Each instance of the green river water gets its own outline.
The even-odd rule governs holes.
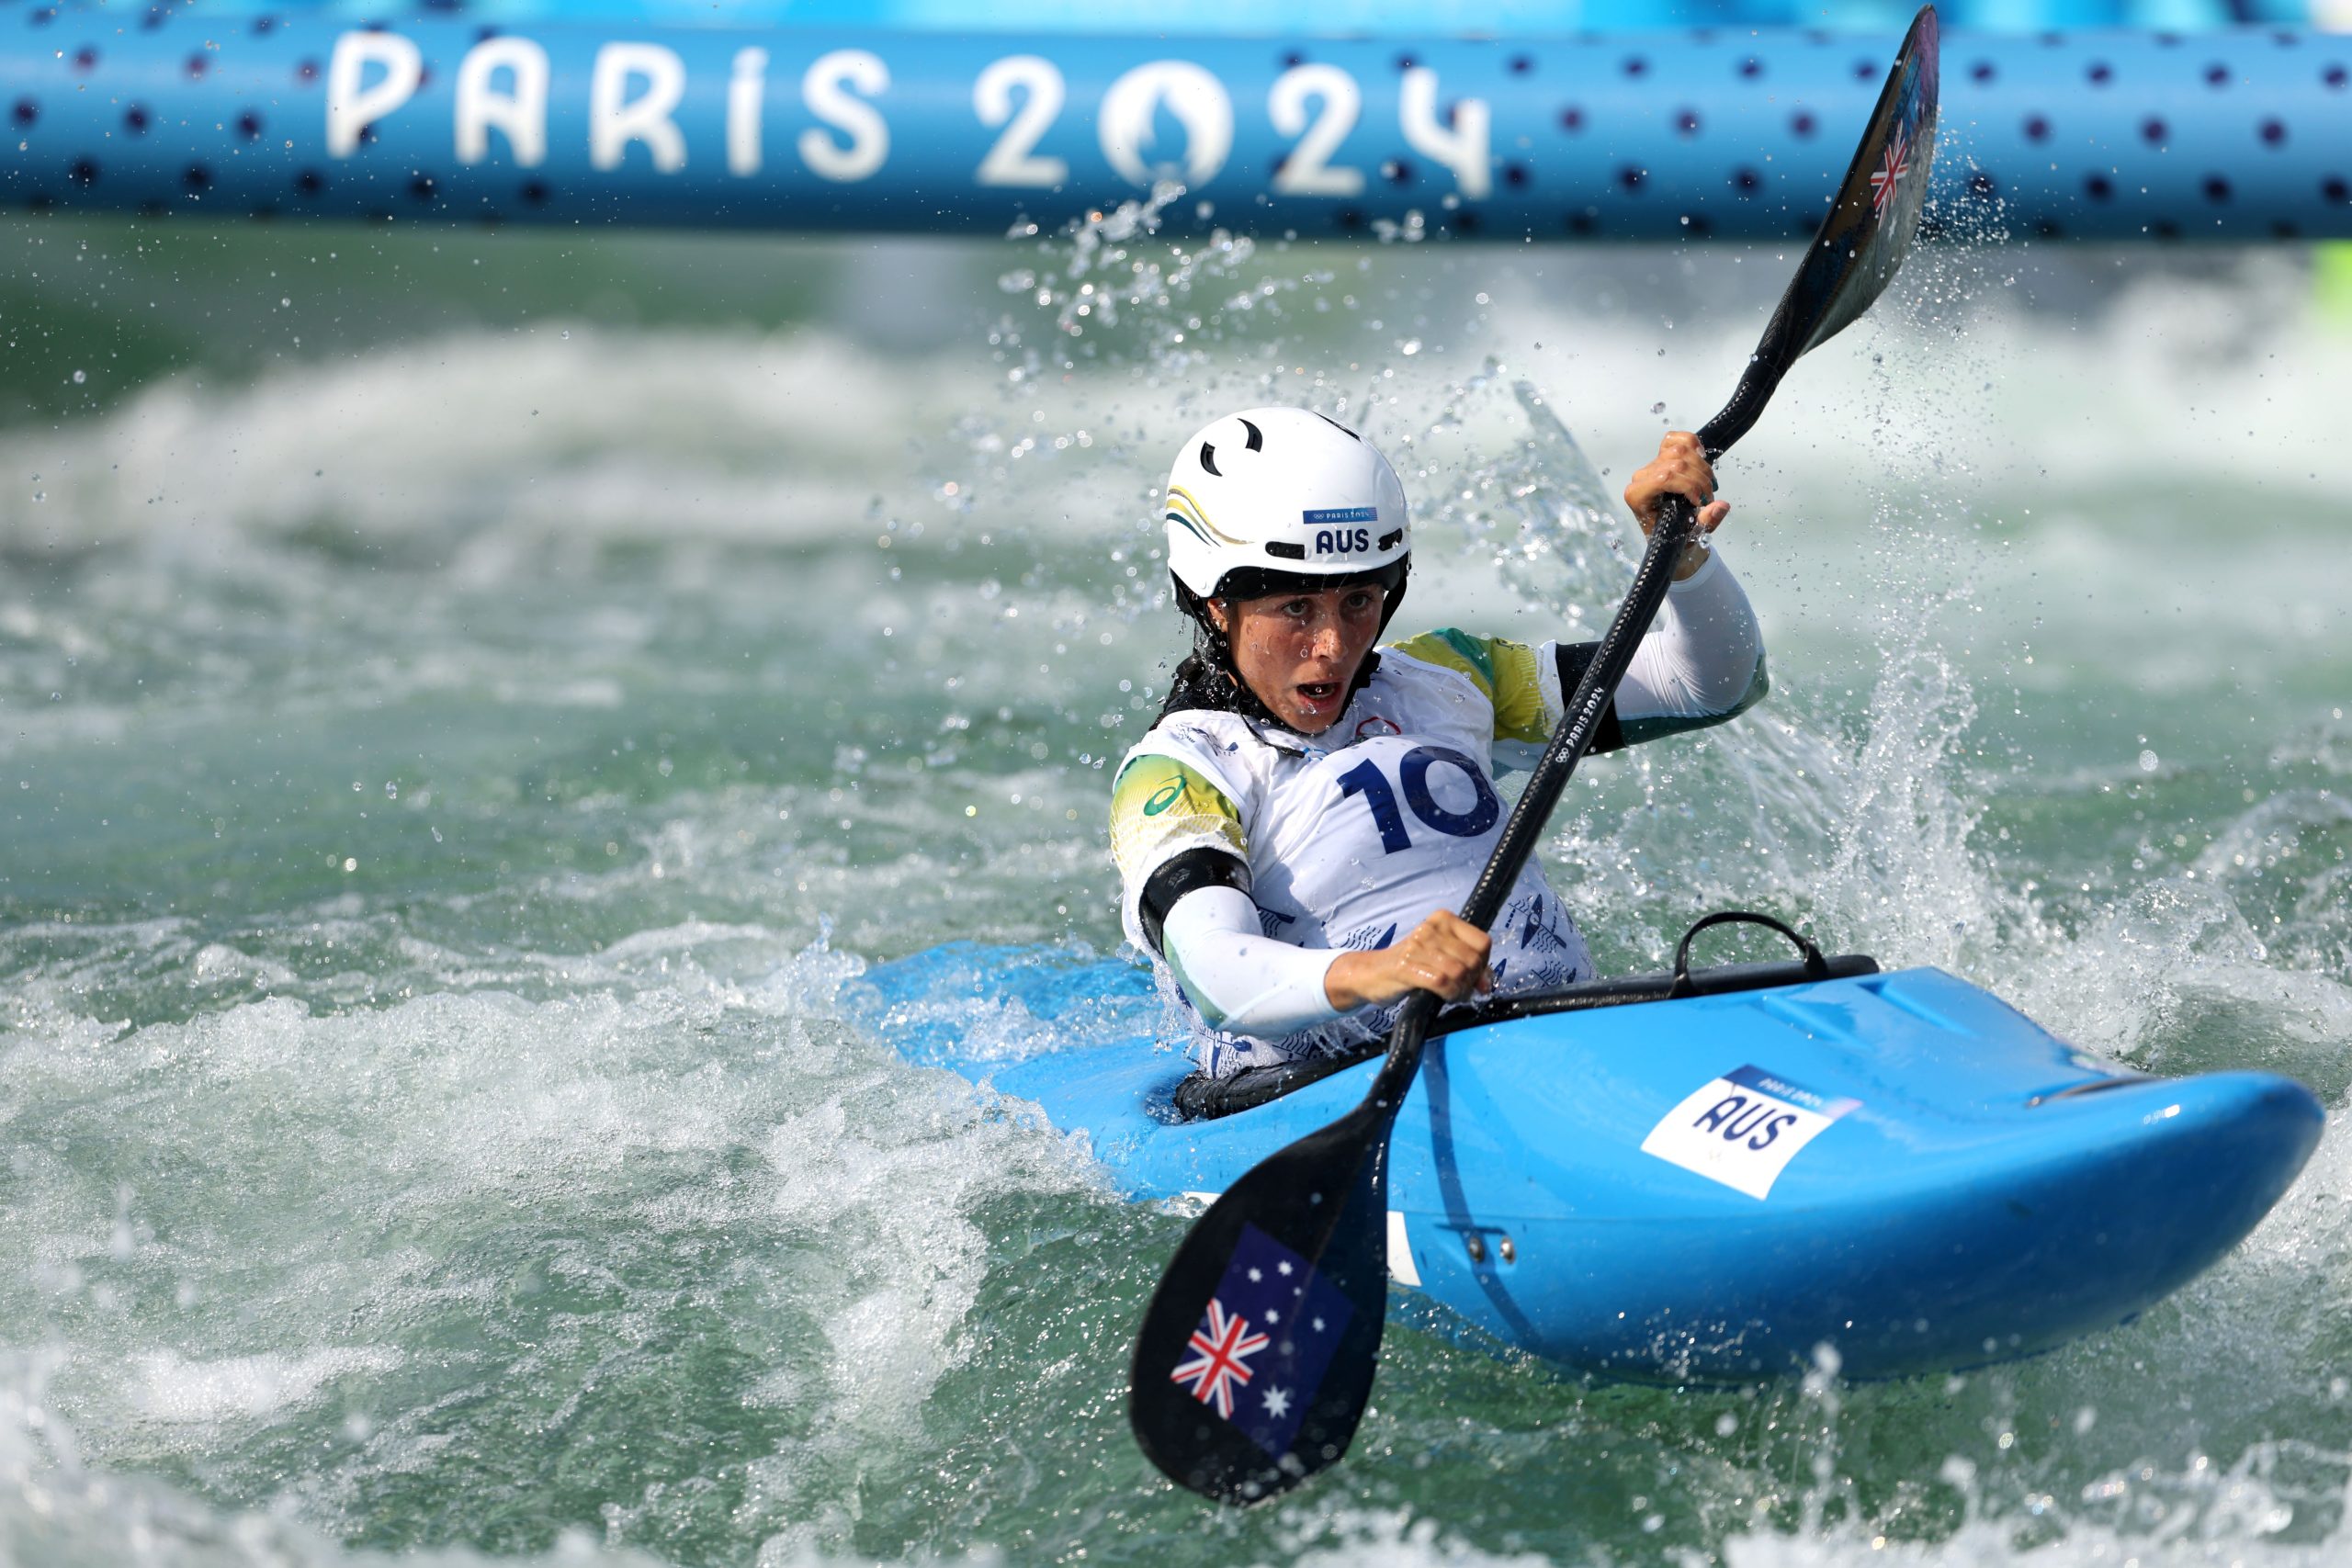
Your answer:
[[[1108,768],[1148,722],[1182,638],[1165,601],[1152,504],[1174,441],[1229,407],[1304,401],[1362,423],[1399,462],[1423,532],[1408,621],[1544,637],[1604,622],[1630,569],[1631,525],[1594,513],[1577,445],[1613,478],[1724,395],[1790,265],[1782,253],[1171,244],[1158,237],[890,248],[8,220],[0,377],[0,1563],[1113,1562],[2324,1564],[2352,1557],[2352,1175],[2340,1122],[2352,1072],[2352,521],[2338,450],[2352,330],[2317,307],[2302,254],[1928,250],[1872,317],[1806,362],[1724,474],[1726,548],[1765,620],[1774,694],[1737,725],[1587,767],[1544,851],[1606,969],[1657,965],[1693,913],[1726,903],[1796,913],[1829,945],[1966,975],[2091,1050],[2159,1073],[2257,1065],[2302,1077],[2331,1108],[2320,1153],[2277,1213],[2223,1264],[2135,1324],[2023,1365],[1893,1384],[1705,1392],[1589,1384],[1401,1322],[1355,1455],[1304,1495],[1249,1516],[1219,1516],[1159,1481],[1128,1439],[1121,1406],[1127,1335],[1184,1220],[1119,1201],[1082,1146],[898,1055],[857,1020],[865,969],[952,940],[1106,953],[1120,941],[1102,822]],[[970,1027],[1037,1039],[1034,1019],[980,1009]]]

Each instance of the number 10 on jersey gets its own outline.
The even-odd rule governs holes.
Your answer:
[[[1421,745],[1404,755],[1397,773],[1404,804],[1419,822],[1443,835],[1459,838],[1478,838],[1495,826],[1501,814],[1501,803],[1484,773],[1469,757],[1449,748]],[[1339,778],[1342,798],[1363,796],[1380,834],[1384,852],[1392,854],[1413,847],[1395,788],[1378,764],[1368,758]],[[1442,762],[1462,773],[1476,794],[1467,811],[1453,811],[1437,800],[1430,785],[1430,768]]]

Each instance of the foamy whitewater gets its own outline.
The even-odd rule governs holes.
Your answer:
[[[1123,1420],[1127,1336],[1185,1221],[1116,1200],[1084,1143],[899,1055],[861,981],[874,964],[962,942],[978,963],[1080,963],[1119,943],[1102,818],[1112,762],[1148,724],[1180,647],[1151,504],[1174,442],[1228,407],[1303,401],[1364,426],[1398,461],[1424,530],[1406,624],[1597,636],[1631,570],[1634,533],[1601,497],[1726,394],[1792,263],[1786,254],[1174,243],[1125,222],[1078,239],[887,249],[14,220],[0,458],[0,1564],[1001,1562],[2315,1564],[2352,1557],[2352,1168],[2339,1121],[2352,1077],[2352,576],[2338,436],[2352,339],[2300,254],[1929,249],[1871,318],[1805,362],[1724,470],[1725,543],[1767,625],[1774,694],[1739,724],[1585,767],[1545,852],[1606,970],[1657,966],[1692,916],[1725,903],[1792,914],[1830,946],[1953,969],[2094,1051],[2162,1074],[2260,1065],[2313,1086],[2332,1125],[2299,1186],[2235,1255],[2141,1321],[2026,1364],[1914,1382],[1701,1392],[1581,1383],[1405,1315],[1351,1459],[1303,1495],[1247,1517],[1214,1513],[1148,1470]],[[982,1005],[964,1027],[1010,1057],[1152,1027],[1133,998],[1078,1023]]]

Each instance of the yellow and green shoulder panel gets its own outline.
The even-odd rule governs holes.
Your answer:
[[[1140,869],[1155,865],[1182,850],[1197,847],[1219,847],[1246,859],[1246,847],[1238,807],[1215,782],[1173,757],[1144,752],[1127,761],[1114,783],[1111,818],[1112,850],[1124,875],[1132,876]]]
[[[1398,652],[1464,674],[1488,698],[1495,711],[1495,738],[1499,740],[1540,743],[1547,738],[1558,716],[1546,710],[1537,649],[1505,638],[1476,637],[1454,628],[1439,628],[1395,645]]]

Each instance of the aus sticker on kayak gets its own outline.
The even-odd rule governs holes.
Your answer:
[[[1753,1066],[1745,1066],[1710,1081],[1678,1105],[1653,1128],[1641,1145],[1642,1151],[1760,1200],[1767,1198],[1776,1179],[1797,1151],[1862,1102],[1853,1099],[1834,1099]]]

